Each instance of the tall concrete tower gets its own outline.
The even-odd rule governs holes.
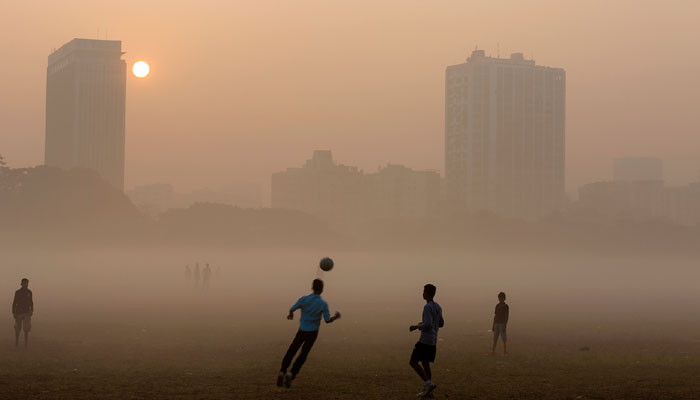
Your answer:
[[[536,65],[534,60],[526,60],[520,52],[506,59],[486,57],[483,50],[474,50],[466,63],[446,67],[445,152],[445,171],[448,200],[453,207],[474,212],[486,210],[502,216],[529,219],[536,219],[562,208],[565,194],[565,70]]]
[[[46,100],[45,164],[66,169],[83,167],[95,170],[115,187],[124,190],[126,66],[126,62],[122,60],[121,41],[82,39],[75,38],[48,56]]]

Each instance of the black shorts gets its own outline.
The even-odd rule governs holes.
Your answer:
[[[415,346],[411,355],[410,362],[434,362],[436,354],[436,345],[429,345],[421,342],[417,342]]]

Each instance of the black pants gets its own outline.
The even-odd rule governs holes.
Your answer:
[[[296,335],[293,341],[289,347],[283,359],[281,369],[282,372],[286,373],[288,368],[291,363],[293,358],[301,346],[301,352],[294,363],[291,370],[293,377],[296,377],[304,363],[318,335],[318,331],[303,331],[299,330]]]

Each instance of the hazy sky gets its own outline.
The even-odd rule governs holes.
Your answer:
[[[499,42],[501,57],[520,51],[540,64],[564,68],[567,72],[567,191],[573,194],[580,184],[611,177],[612,158],[622,155],[650,155],[664,158],[667,179],[675,184],[697,179],[700,159],[700,2],[690,1],[204,1],[0,1],[0,151],[14,167],[43,163],[45,88],[47,57],[51,50],[77,37],[121,39],[128,65],[141,58],[151,63],[151,76],[139,81],[129,73],[127,88],[126,187],[155,182],[171,182],[180,190],[204,187],[218,188],[234,182],[256,182],[268,187],[270,173],[301,164],[316,149],[331,149],[338,161],[370,170],[388,162],[443,171],[444,71],[447,65],[463,62],[476,45],[495,56]]]

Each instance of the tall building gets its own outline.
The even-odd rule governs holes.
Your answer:
[[[663,163],[661,159],[652,157],[627,157],[615,159],[613,165],[613,177],[614,181],[663,181]]]
[[[445,173],[448,204],[453,207],[473,212],[485,210],[507,217],[535,219],[558,210],[563,206],[565,195],[565,70],[536,65],[534,60],[526,60],[521,53],[512,54],[508,59],[487,57],[483,50],[474,50],[466,63],[450,66],[446,68],[445,113]]]
[[[75,38],[48,56],[46,98],[45,164],[66,169],[81,167],[93,169],[114,186],[123,190],[124,182],[126,67],[126,62],[122,60],[121,41],[82,39]]]

